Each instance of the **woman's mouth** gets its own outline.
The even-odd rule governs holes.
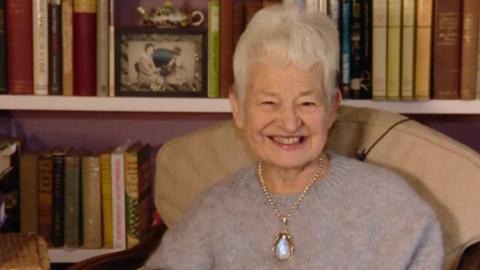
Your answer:
[[[283,136],[270,136],[270,139],[277,143],[284,145],[291,145],[300,144],[304,142],[305,141],[305,137],[303,136],[287,136],[289,137]]]

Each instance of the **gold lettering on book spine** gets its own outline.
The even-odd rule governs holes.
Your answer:
[[[74,3],[74,12],[81,13],[96,13],[96,0],[75,0]]]

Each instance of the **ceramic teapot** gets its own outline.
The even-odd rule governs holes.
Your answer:
[[[148,26],[152,26],[170,28],[181,27],[194,26],[198,26],[202,24],[205,19],[205,15],[200,11],[194,11],[188,14],[177,8],[173,5],[171,1],[167,0],[164,4],[159,7],[155,7],[150,9],[146,9],[142,7],[138,7],[137,10],[142,17],[143,25]]]

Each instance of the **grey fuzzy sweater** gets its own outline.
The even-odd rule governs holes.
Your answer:
[[[315,183],[289,221],[289,229],[295,245],[294,257],[288,261],[278,261],[274,258],[272,250],[276,235],[281,229],[281,223],[267,203],[256,178],[254,165],[241,170],[226,181],[222,181],[201,195],[179,223],[167,231],[159,247],[146,263],[146,269],[244,269],[356,269],[381,270],[419,269],[432,270],[441,269],[443,252],[440,228],[434,213],[399,176],[387,170],[338,155],[332,155],[332,165],[325,179]],[[298,194],[272,196],[284,214],[297,198]]]

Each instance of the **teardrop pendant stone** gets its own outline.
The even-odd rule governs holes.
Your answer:
[[[283,261],[290,259],[292,257],[293,253],[294,246],[293,245],[292,238],[288,232],[280,232],[277,236],[277,238],[273,249],[274,253],[275,256],[278,260]]]

